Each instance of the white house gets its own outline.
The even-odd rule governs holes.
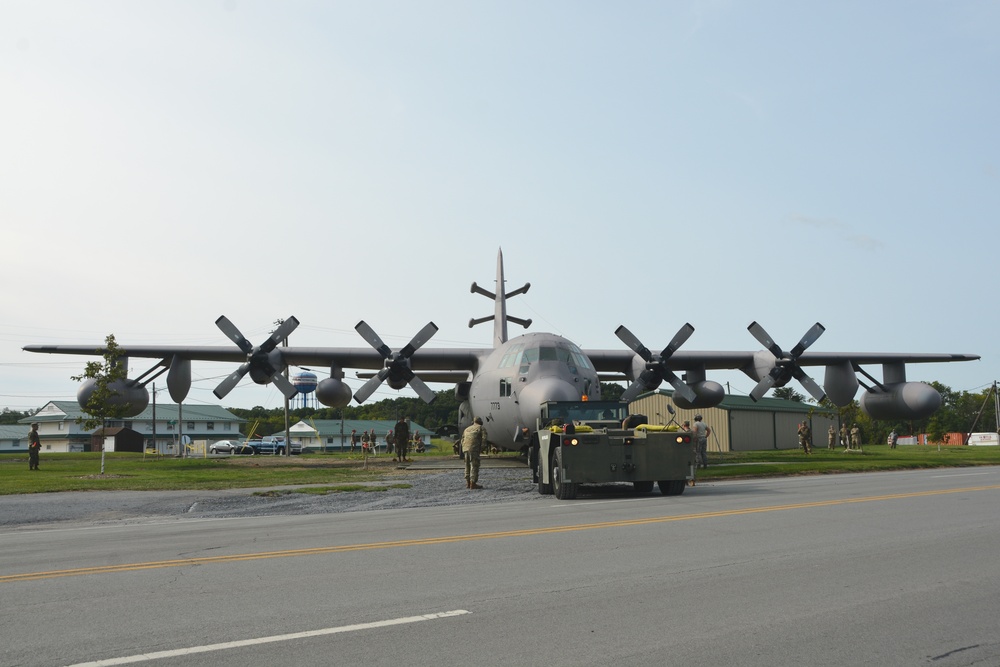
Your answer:
[[[146,408],[141,414],[131,418],[120,420],[107,420],[108,429],[122,427],[129,428],[143,435],[147,448],[154,448],[165,454],[178,453],[178,442],[183,434],[194,440],[204,440],[210,443],[220,440],[241,439],[240,426],[245,421],[220,406],[196,405],[157,404]],[[91,451],[97,449],[92,445],[94,430],[83,429],[77,420],[89,417],[75,401],[51,401],[33,416],[19,420],[19,424],[39,423],[39,436],[43,452],[54,452]],[[1,451],[27,451],[25,430],[25,444]],[[4,447],[4,440],[0,439],[0,447]],[[153,419],[154,408],[156,415]]]

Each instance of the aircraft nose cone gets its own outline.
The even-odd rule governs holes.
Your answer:
[[[520,416],[522,425],[527,426],[533,430],[540,414],[540,405],[547,401],[580,401],[582,394],[577,385],[555,377],[536,379],[522,389],[519,395]]]

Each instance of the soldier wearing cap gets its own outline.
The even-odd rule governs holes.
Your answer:
[[[702,421],[702,415],[698,414],[694,418],[695,422],[692,430],[694,434],[696,466],[699,468],[707,468],[707,440],[708,436],[711,432],[710,428]]]
[[[811,431],[806,421],[802,421],[798,427],[798,436],[799,444],[806,454],[811,454]]]

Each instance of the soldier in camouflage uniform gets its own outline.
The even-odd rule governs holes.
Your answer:
[[[799,423],[798,434],[799,445],[806,454],[811,454],[811,431],[806,421]]]
[[[32,423],[29,432],[28,437],[29,443],[28,447],[29,459],[29,470],[39,470],[40,437],[38,433],[39,423]]]
[[[487,433],[483,425],[482,417],[476,417],[473,424],[466,428],[462,438],[462,449],[465,461],[465,476],[467,484],[467,489],[483,489],[478,483],[481,451],[487,446]]]

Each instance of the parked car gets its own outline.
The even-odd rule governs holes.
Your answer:
[[[284,455],[285,451],[285,439],[283,435],[264,436],[256,449],[258,454]],[[301,454],[301,443],[293,441],[291,445],[290,453],[293,455]]]
[[[259,439],[253,439],[251,440],[247,440],[242,443],[242,447],[249,448],[250,452],[254,454],[260,454],[260,447],[263,442]]]
[[[239,443],[233,453],[237,455],[253,455],[257,453],[254,447],[248,441],[244,441]]]
[[[220,454],[222,453],[231,454],[237,453],[237,451],[242,445],[239,441],[229,440],[225,440],[212,443],[209,447],[209,454]]]

